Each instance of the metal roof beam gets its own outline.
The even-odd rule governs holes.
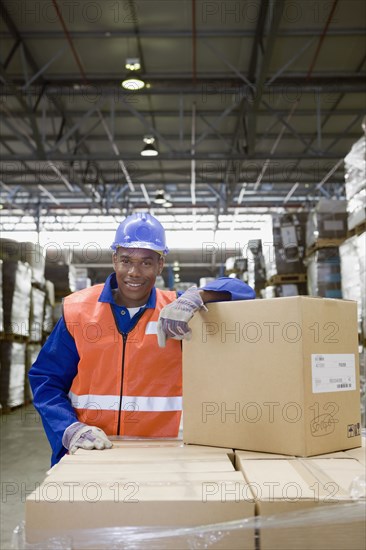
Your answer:
[[[173,153],[160,153],[161,160],[190,160],[194,159],[199,160],[211,160],[216,162],[230,160],[245,160],[245,161],[265,159],[268,157],[268,153],[256,153],[252,156],[243,158],[243,154],[233,153],[212,153],[198,152],[193,156],[188,152],[182,152],[178,151]],[[46,154],[46,159],[56,161],[86,161],[90,160],[101,161],[107,161],[122,160],[122,155],[113,155],[103,152],[84,154],[62,153]],[[308,154],[292,152],[290,153],[283,152],[272,155],[271,160],[301,159],[314,160],[324,160],[328,159],[339,158],[339,154],[334,153],[322,153]],[[39,157],[35,155],[24,154],[20,153],[11,156],[3,155],[2,161],[40,161]],[[145,158],[136,153],[123,153],[123,159],[128,160],[139,160],[142,162],[152,162],[149,158]]]
[[[70,37],[74,39],[101,39],[110,40],[116,38],[125,38],[136,37],[135,29],[125,29],[127,30],[107,31],[96,31],[92,30],[78,31],[69,31]],[[196,38],[215,38],[219,37],[240,38],[253,38],[256,30],[246,29],[228,28],[223,26],[219,29],[197,29],[196,34]],[[163,38],[187,38],[191,39],[193,35],[192,30],[178,30],[163,28],[158,29],[139,29],[139,36],[142,38],[156,38],[161,40]],[[60,31],[41,30],[37,31],[25,30],[21,33],[24,39],[59,40],[64,38],[64,33]],[[313,27],[297,28],[292,25],[288,29],[279,29],[278,36],[283,37],[293,37],[314,36],[319,30]],[[364,37],[365,30],[363,26],[348,28],[344,27],[329,29],[328,35],[333,36],[342,37],[357,36]],[[9,32],[2,31],[0,34],[0,39],[8,38]]]
[[[264,21],[258,23],[261,23],[258,39],[254,45],[255,50],[253,51],[250,71],[254,72],[253,76],[249,71],[249,80],[255,83],[254,94],[248,113],[248,153],[252,154],[255,148],[257,117],[257,111],[261,102],[266,77],[269,68],[274,46],[283,12],[284,4],[284,0],[278,0],[270,3],[266,0],[261,0],[267,5],[264,17],[265,20],[268,12],[271,17],[266,35],[264,38]],[[265,38],[265,47],[264,51],[261,50],[262,55],[259,62],[257,61],[259,56],[258,53],[260,44],[264,49],[264,40]]]
[[[322,109],[323,116],[327,116],[329,115],[336,116],[355,115],[361,112],[361,108],[351,106],[348,108],[344,108],[336,109],[333,113],[333,107],[330,109]],[[201,109],[197,111],[199,116],[209,117],[218,116],[218,111],[216,110]],[[177,113],[171,110],[157,110],[154,115],[161,117],[175,117]],[[314,109],[296,109],[296,116],[308,117],[314,114]],[[134,114],[122,109],[115,110],[115,117],[134,117]],[[12,109],[12,118],[24,118],[24,113],[21,111]],[[85,111],[79,110],[70,110],[68,111],[72,116],[79,117],[84,115]],[[261,110],[257,112],[257,116],[270,116],[266,110]],[[60,116],[59,111],[54,111],[48,110],[48,116]],[[149,116],[150,112],[145,110],[140,110],[139,113],[143,116]],[[277,111],[281,116],[285,116],[287,112],[280,109]],[[313,136],[313,133],[303,132],[302,135],[307,136]],[[232,112],[227,115],[228,117],[233,116],[237,117],[237,113]],[[34,115],[40,118],[42,117],[42,113],[39,112]],[[182,117],[188,117],[188,112],[183,112]],[[94,112],[90,118],[97,116]],[[131,139],[128,135],[125,139]]]
[[[96,135],[91,134],[100,123],[99,119],[82,137],[79,142],[77,142],[76,147],[79,147],[82,142],[88,137],[92,135],[91,141],[97,142],[101,142],[105,141],[105,136],[100,134]],[[219,141],[220,140],[226,145],[230,145],[229,139],[232,138],[232,133],[219,133],[214,128],[209,140]],[[134,140],[141,141],[141,133],[137,134],[129,135],[117,133],[114,138],[118,141],[127,141],[130,143]],[[2,133],[2,139],[10,143],[17,140],[16,136],[9,134],[4,134],[4,130]],[[335,136],[338,136],[338,132],[322,132],[322,139],[334,139]],[[175,140],[180,142],[180,137],[175,134],[165,134],[165,138],[171,141]],[[354,131],[352,132],[348,132],[345,137],[352,139],[357,139],[359,136],[359,132]],[[276,138],[278,134],[271,132],[260,138],[262,142],[264,138],[271,140]],[[348,112],[343,112],[343,115],[355,116],[359,116],[359,111],[355,110]],[[302,134],[304,138],[313,138],[314,134],[311,132],[303,132]],[[292,139],[289,133],[287,131],[281,140]],[[51,140],[54,138],[54,134],[46,134],[44,139]],[[205,118],[200,116],[200,117],[205,123],[209,125]]]
[[[152,134],[172,152],[175,152],[169,141],[164,138],[146,119],[142,114],[131,105],[122,97],[122,100],[128,110],[141,122],[148,132]]]
[[[3,64],[0,63],[0,74],[2,78],[6,84],[10,89],[12,93],[24,110],[24,114],[28,119],[30,123],[32,129],[33,137],[36,147],[39,158],[45,158],[45,154],[43,145],[39,131],[36,118],[31,107],[27,103],[24,99],[22,95],[7,74]]]

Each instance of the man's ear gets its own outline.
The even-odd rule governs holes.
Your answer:
[[[114,270],[115,270],[115,268],[117,260],[117,256],[116,252],[113,252],[112,255],[112,262]]]
[[[162,272],[164,267],[164,257],[162,256],[160,256],[159,261],[159,270],[158,275],[161,275]]]

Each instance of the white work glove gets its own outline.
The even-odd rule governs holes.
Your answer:
[[[112,447],[112,443],[102,429],[92,426],[90,426],[80,422],[75,422],[68,427],[64,432],[62,439],[63,446],[68,449],[71,454],[75,453],[78,447],[87,450],[96,449],[100,450]]]
[[[165,347],[167,337],[179,340],[185,339],[189,340],[191,337],[191,330],[188,325],[188,321],[192,318],[195,312],[202,308],[207,309],[203,302],[199,291],[196,286],[191,286],[184,294],[174,301],[163,308],[160,313],[157,328],[158,343],[160,347]]]

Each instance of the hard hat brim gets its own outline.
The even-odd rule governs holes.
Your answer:
[[[167,248],[166,246],[164,250],[160,250],[162,249],[156,247],[153,243],[149,242],[148,242],[134,241],[136,242],[124,243],[118,243],[114,242],[111,246],[111,249],[115,251],[120,247],[125,248],[147,249],[150,250],[154,251],[161,255],[166,255],[169,251],[168,246]]]

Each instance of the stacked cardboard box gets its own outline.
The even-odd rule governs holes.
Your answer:
[[[26,542],[33,547],[65,547],[89,549],[111,548],[162,549],[219,548],[223,550],[329,550],[363,550],[365,539],[365,503],[362,499],[364,487],[360,481],[365,468],[365,447],[306,459],[266,453],[236,451],[233,458],[231,450],[196,446],[183,446],[177,441],[115,441],[113,449],[103,452],[78,450],[75,455],[63,458],[60,463],[51,469],[43,483],[28,498],[26,504]],[[228,456],[234,459],[235,472]]]
[[[42,329],[43,337],[43,342],[51,332],[55,323],[53,317],[53,311],[55,304],[55,293],[54,284],[50,281],[46,280],[45,285],[45,292],[46,294],[45,299],[45,303],[43,325]]]
[[[46,296],[45,291],[38,288],[32,285],[31,292],[30,322],[30,332],[29,338],[31,342],[41,342],[42,340],[44,318],[45,306],[45,298]]]
[[[31,388],[29,381],[28,376],[29,371],[32,365],[35,361],[41,349],[41,344],[36,342],[30,343],[29,342],[26,344],[25,365],[25,384],[24,397],[25,403],[29,403],[33,400],[33,396]]]
[[[362,235],[361,238],[364,242],[362,243],[357,235],[351,237],[342,243],[339,248],[339,252],[341,265],[341,272],[342,294],[344,299],[356,301],[358,310],[358,330],[360,334],[362,331],[362,322],[364,317],[363,306],[363,294],[366,294],[365,284],[365,279],[361,279],[360,268],[361,256],[365,255],[366,251],[364,246],[366,242]]]
[[[209,304],[207,312],[200,312],[191,320],[192,340],[183,344],[183,393],[184,425],[183,436],[186,443],[221,446],[260,451],[309,456],[360,446],[360,396],[358,354],[357,313],[356,302],[299,296],[295,297]]]
[[[344,240],[347,235],[347,202],[344,200],[328,199],[320,199],[314,209],[310,212],[307,223],[306,230],[306,246],[309,247],[320,242],[327,242],[334,240]]]
[[[303,261],[305,256],[306,242],[306,229],[307,213],[303,213],[277,215],[273,216],[272,221],[273,243],[273,252],[267,259],[267,278],[279,274],[298,274],[307,272]]]
[[[17,407],[24,404],[25,380],[25,363],[26,343],[7,340],[0,340],[0,402],[3,409],[6,410],[10,408]]]
[[[254,505],[251,493],[246,497],[244,478],[240,472],[236,472],[230,458],[231,450],[194,446],[183,446],[181,442],[168,441],[159,446],[156,441],[135,446],[132,442],[114,441],[114,448],[100,452],[79,450],[73,455],[67,455],[51,470],[45,480],[28,498],[26,504],[26,527],[28,543],[39,543],[50,538],[71,536],[74,530],[128,526],[129,528],[148,527],[168,528],[200,526],[254,517]],[[224,548],[243,548],[254,550],[254,526],[240,534],[240,539],[225,542],[226,546],[214,546]],[[170,548],[162,541],[162,548]]]
[[[4,331],[4,321],[3,300],[3,294],[2,290],[3,286],[3,261],[4,260],[0,259],[0,334],[1,336]]]
[[[240,451],[235,452],[236,468],[241,471],[255,496],[255,512],[258,519],[259,545],[260,550],[329,549],[362,549],[365,544],[365,488],[363,483],[365,468],[365,447],[351,451],[326,454],[313,458],[302,459],[280,455]]]
[[[307,277],[308,295],[329,298],[342,298],[342,291],[341,264],[338,247],[329,246],[317,250],[307,258]]]
[[[366,137],[362,136],[352,147],[345,159],[345,187],[347,200],[348,222],[348,229],[353,229],[364,222],[366,218]]]
[[[30,319],[31,295],[31,269],[29,265],[20,261],[3,260],[3,283],[2,290],[4,314],[4,333],[8,336],[15,336],[24,338],[28,338],[30,333],[29,321]]]
[[[9,239],[0,239],[0,259],[12,261],[18,261],[29,264],[31,271],[31,283],[39,288],[43,288],[45,283],[44,270],[45,272],[45,259],[42,247],[39,244],[30,242],[19,242]]]
[[[332,298],[342,298],[341,277],[341,273],[339,253],[339,246],[345,239],[347,235],[347,204],[345,200],[325,199],[321,199],[310,214],[308,219],[306,240],[307,246],[307,255],[306,262],[307,266],[308,288],[308,292],[310,296],[316,296]]]

